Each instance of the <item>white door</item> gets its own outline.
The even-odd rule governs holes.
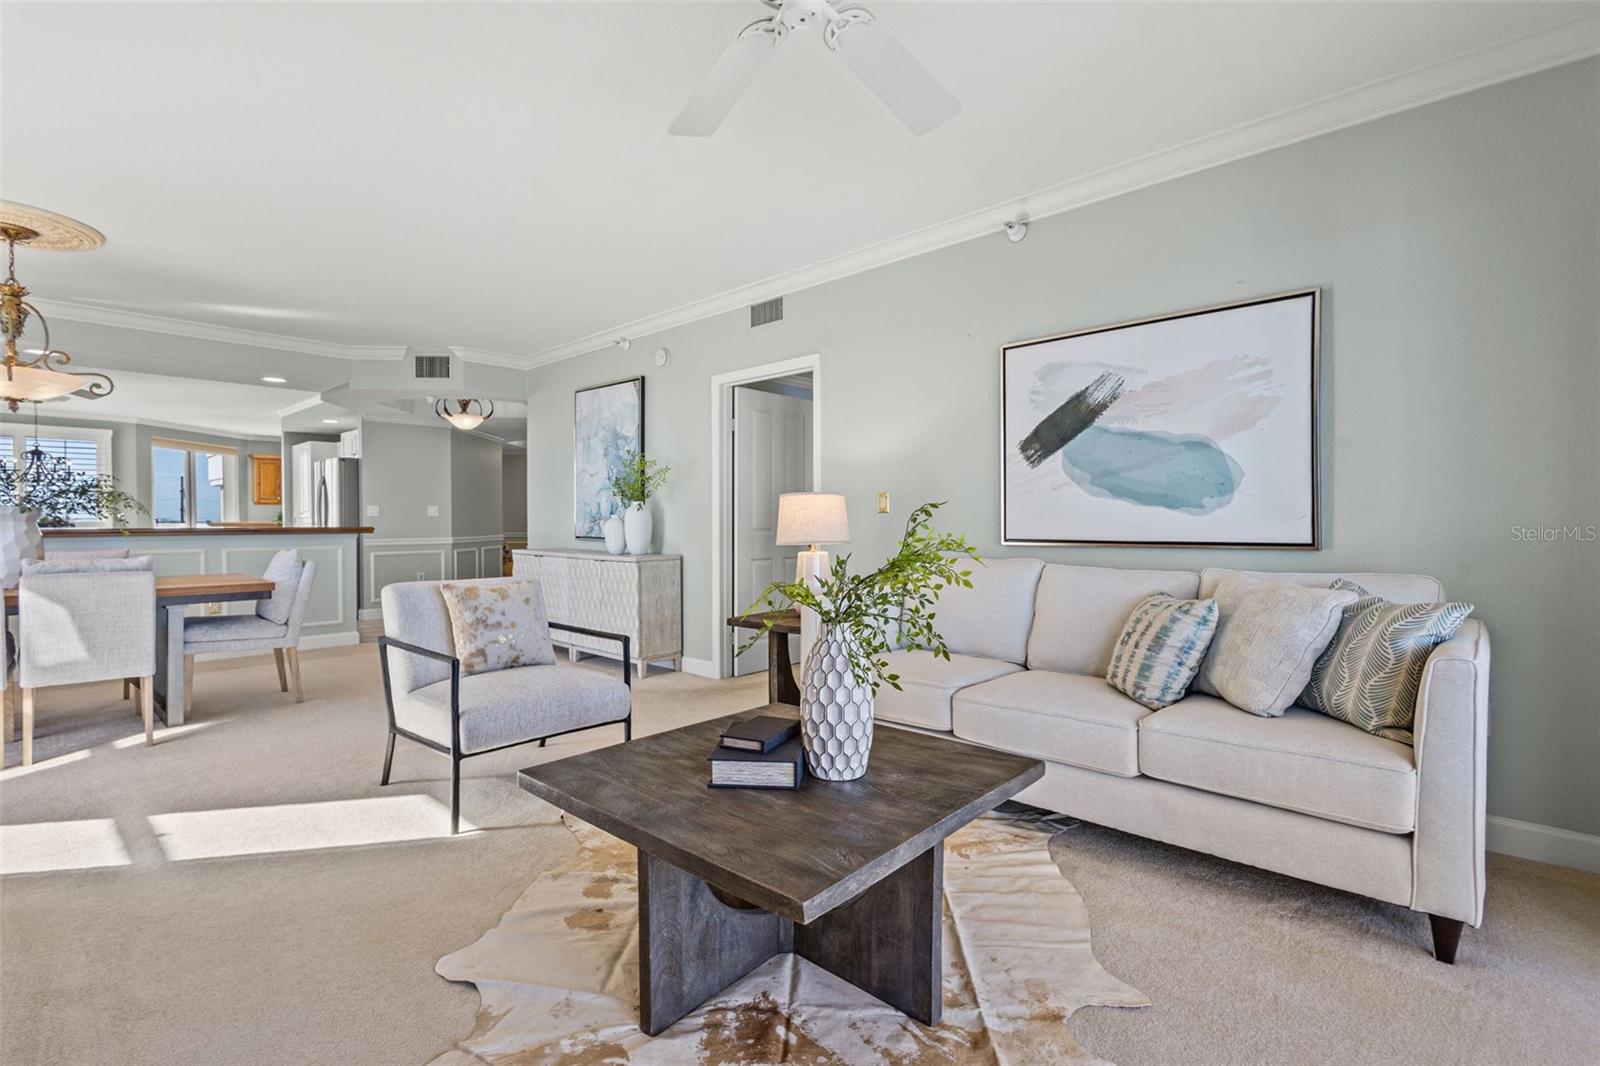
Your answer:
[[[729,614],[743,612],[772,580],[793,580],[798,546],[778,546],[775,540],[778,498],[784,492],[809,491],[813,488],[813,432],[811,400],[740,386],[734,388],[733,505],[733,597]],[[733,659],[736,677],[767,669],[766,640]],[[751,630],[733,630],[734,651],[751,637]],[[791,638],[791,662],[797,653],[795,638]]]

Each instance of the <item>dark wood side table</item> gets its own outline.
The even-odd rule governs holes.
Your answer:
[[[793,708],[772,705],[523,769],[521,787],[638,848],[641,1030],[655,1036],[775,954],[794,952],[929,1026],[941,1019],[943,841],[948,835],[1042,777],[1041,761],[910,731],[877,729],[867,774],[851,783],[807,780],[798,791],[710,789],[706,757],[732,722],[758,714],[794,715]]]
[[[768,662],[769,702],[796,706],[800,705],[800,692],[789,653],[789,636],[801,633],[800,619],[797,609],[728,617],[727,624],[733,628],[759,629],[769,617],[777,620],[768,635]]]

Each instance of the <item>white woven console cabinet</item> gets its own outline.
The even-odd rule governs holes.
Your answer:
[[[649,663],[670,661],[674,669],[681,669],[683,656],[682,621],[682,556],[657,553],[635,556],[566,549],[525,549],[513,551],[513,575],[539,580],[550,621],[628,635],[640,677],[645,677]],[[615,642],[555,630],[551,638],[566,646],[574,662],[585,652],[618,659],[621,651]]]

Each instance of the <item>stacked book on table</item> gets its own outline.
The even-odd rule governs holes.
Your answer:
[[[800,724],[797,719],[775,716],[758,716],[733,724],[721,735],[718,746],[708,758],[710,765],[710,788],[799,789],[804,777],[804,754],[799,736]]]

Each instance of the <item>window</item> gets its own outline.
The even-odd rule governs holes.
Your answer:
[[[37,436],[24,430],[0,435],[0,456],[12,463],[23,463],[27,452],[35,447],[51,456],[65,458],[76,472],[91,475],[111,475],[111,430],[87,429],[41,426]],[[79,514],[68,516],[75,526],[106,524],[97,514]]]
[[[234,481],[237,459],[236,451],[225,447],[166,440],[152,441],[153,522],[157,525],[197,525],[234,519],[235,515],[235,497],[231,490]]]

